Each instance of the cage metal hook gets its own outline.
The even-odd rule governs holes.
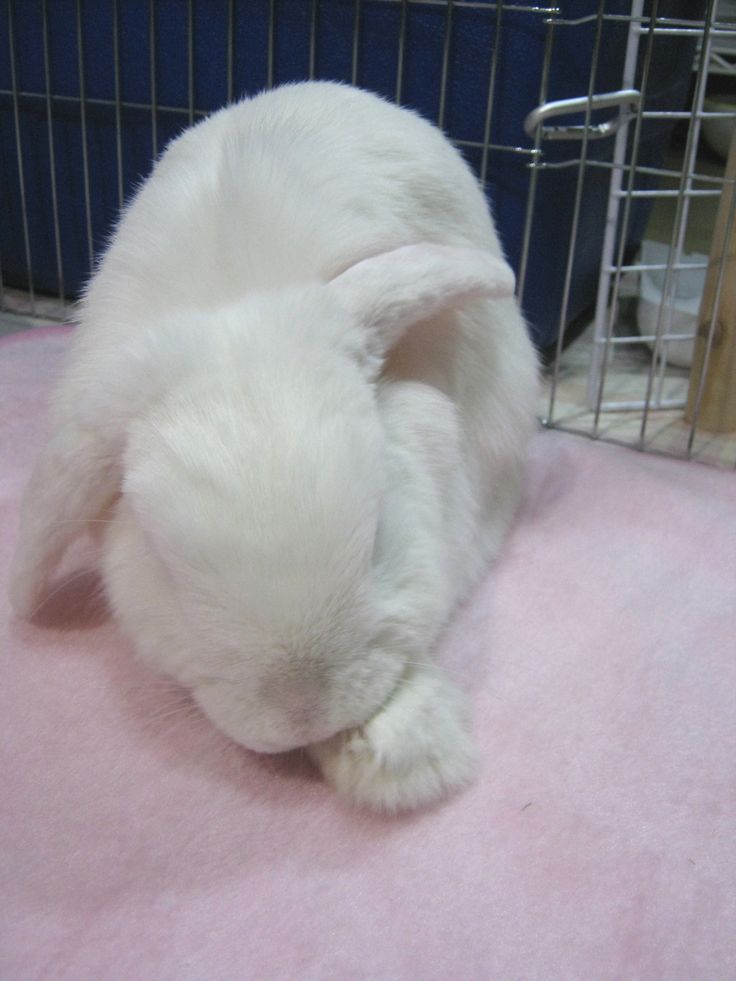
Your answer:
[[[606,138],[614,134],[633,116],[641,101],[641,93],[635,89],[622,89],[616,91],[594,95],[547,102],[537,107],[528,114],[524,121],[524,130],[528,136],[533,137],[536,130],[540,127],[541,138],[552,140],[581,140],[586,134],[586,125],[576,125],[544,126],[544,122],[550,118],[584,111],[590,105],[590,112],[606,108],[617,107],[623,110],[615,118],[599,124],[592,124],[587,127],[587,140]]]

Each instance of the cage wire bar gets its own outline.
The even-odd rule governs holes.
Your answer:
[[[529,176],[517,268],[517,290],[522,307],[534,273],[530,259],[545,174],[571,170],[575,185],[556,337],[547,374],[546,403],[540,413],[546,425],[650,451],[736,465],[736,434],[712,434],[698,429],[709,367],[717,347],[719,301],[729,281],[729,247],[717,257],[715,301],[707,323],[699,325],[703,350],[699,377],[672,362],[671,351],[696,340],[697,320],[685,330],[676,323],[676,287],[682,273],[707,272],[715,260],[694,261],[686,255],[687,232],[697,202],[721,199],[733,185],[735,176],[700,167],[701,127],[707,120],[734,120],[736,111],[709,111],[704,103],[710,78],[736,74],[736,22],[720,17],[717,0],[707,0],[704,14],[692,18],[667,16],[665,0],[633,0],[627,13],[620,4],[598,0],[594,10],[577,17],[565,16],[565,4],[467,0],[353,0],[348,81],[361,85],[366,21],[377,4],[397,11],[394,101],[405,100],[411,13],[422,8],[442,11],[441,65],[434,122],[446,126],[457,20],[465,11],[480,11],[493,24],[487,73],[478,73],[484,107],[480,139],[451,134],[461,151],[476,153],[475,165],[482,184],[492,186],[497,155],[510,155],[523,162]],[[125,113],[140,112],[148,117],[151,160],[162,152],[163,121],[178,117],[184,127],[212,111],[198,104],[196,0],[183,0],[187,31],[180,57],[186,74],[186,100],[182,106],[160,98],[159,50],[167,29],[155,0],[147,4],[148,101],[125,98],[121,65],[121,16],[127,0],[110,0],[113,98],[88,94],[85,0],[74,0],[77,71],[77,94],[54,90],[49,0],[40,0],[43,85],[38,92],[21,83],[17,37],[19,0],[5,0],[10,88],[0,86],[0,95],[10,107],[20,217],[25,287],[12,289],[3,275],[7,265],[0,254],[0,312],[70,319],[60,220],[61,209],[56,131],[60,114],[73,111],[79,124],[84,213],[81,217],[89,270],[93,268],[96,244],[91,187],[88,115],[97,108],[111,110],[114,130],[114,183],[119,207],[132,183],[125,178]],[[512,17],[521,13],[536,18],[544,36],[536,108],[518,125],[520,135],[525,123],[529,142],[494,139],[501,55]],[[20,106],[38,101],[44,108],[47,173],[57,287],[53,301],[37,289],[28,204],[39,189],[31,185],[20,121]],[[569,346],[571,286],[579,252],[586,247],[581,230],[586,179],[593,173],[607,173],[610,181],[596,300],[588,315],[591,328]],[[688,106],[647,108],[653,58],[661,39],[677,37],[698,39]],[[587,25],[594,30],[589,72],[578,99],[550,102],[550,82],[556,49],[564,33]],[[644,200],[655,204],[668,201],[675,207],[665,260],[653,262],[627,254],[626,243],[636,204]],[[682,157],[652,168],[638,158],[644,126],[653,123],[678,123],[685,133]],[[625,315],[644,275],[659,274],[664,279],[653,332],[641,334]],[[231,102],[240,95],[236,68],[240,4],[235,0],[219,0],[224,10],[224,101]],[[617,91],[600,92],[603,28],[615,24],[628,31]],[[320,78],[318,51],[325,4],[319,0],[304,0],[307,47],[306,78]],[[270,88],[277,81],[277,49],[281,6],[278,0],[267,0],[265,83]],[[730,241],[736,219],[735,193],[725,223],[725,243]],[[592,142],[609,141],[610,155],[591,155]],[[683,420],[689,389],[694,406],[689,423]],[[563,141],[570,153],[549,153]],[[608,106],[608,120],[599,122],[603,106]]]
[[[736,440],[698,432],[698,422],[718,319],[718,310],[729,259],[729,247],[724,248],[718,260],[718,273],[714,305],[705,328],[705,350],[698,377],[689,379],[697,392],[690,425],[683,424],[682,412],[688,401],[688,378],[669,365],[668,350],[672,344],[694,343],[699,329],[695,318],[687,331],[674,327],[676,273],[709,269],[711,262],[683,261],[690,204],[697,198],[720,198],[735,178],[697,173],[701,122],[707,119],[732,118],[734,114],[704,111],[704,98],[713,59],[711,53],[717,39],[734,39],[734,24],[718,24],[716,0],[709,0],[703,21],[685,22],[659,17],[657,0],[653,0],[648,17],[644,16],[642,0],[633,0],[629,39],[621,83],[625,88],[634,85],[640,38],[646,38],[640,84],[642,94],[646,94],[654,41],[659,36],[686,35],[698,30],[701,39],[694,69],[693,96],[688,110],[645,111],[643,97],[634,117],[623,115],[615,146],[592,347],[590,353],[586,400],[591,419],[579,404],[566,419],[555,415],[555,401],[562,361],[562,332],[559,337],[546,420],[548,424],[644,449],[692,458],[695,454],[698,436],[702,447],[712,443],[712,457],[722,463],[731,463],[736,455]],[[646,169],[638,167],[637,156],[643,122],[656,119],[677,119],[688,123],[682,166],[678,172],[663,168],[649,172],[661,178],[678,180],[676,189],[659,187],[641,191],[635,190],[635,176]],[[665,262],[652,264],[641,260],[626,264],[624,254],[633,201],[638,198],[672,199],[676,208]],[[664,282],[653,334],[627,328],[620,315],[622,284],[626,275],[664,272]],[[644,342],[650,345],[643,397],[603,399],[615,350],[639,350]],[[723,241],[730,242],[736,203],[732,197]],[[613,412],[626,414],[626,421],[609,426],[604,420],[604,414]],[[679,381],[674,398],[663,395],[667,379]],[[634,127],[633,141],[628,157],[626,148],[629,127]],[[655,437],[648,439],[648,430],[654,419]],[[706,184],[706,188],[695,188],[695,183]],[[598,160],[591,166],[606,166]]]

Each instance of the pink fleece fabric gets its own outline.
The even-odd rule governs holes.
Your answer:
[[[135,662],[129,645],[90,597],[93,576],[69,581],[33,626],[11,618],[4,588],[22,488],[45,426],[45,399],[69,339],[64,330],[13,336],[0,345],[0,642],[2,661],[0,810],[0,977],[6,981],[42,979],[208,979],[340,979],[503,981],[514,979],[734,979],[736,974],[736,484],[733,474],[658,459],[550,433],[539,434],[530,463],[526,500],[504,555],[457,617],[441,645],[444,663],[472,691],[483,770],[472,789],[431,812],[391,820],[356,813],[340,803],[300,757],[261,759],[230,743],[193,712],[182,693]]]

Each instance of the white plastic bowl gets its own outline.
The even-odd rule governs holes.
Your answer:
[[[665,308],[662,314],[662,339],[661,352],[669,364],[679,367],[688,368],[693,364],[694,338],[707,269],[679,269],[672,274],[674,278],[670,320],[670,311]],[[639,332],[644,336],[656,334],[659,311],[662,304],[666,270],[643,270],[640,275],[637,321]],[[669,246],[655,241],[643,241],[640,260],[643,265],[663,264],[668,262]],[[681,256],[683,265],[707,264],[708,256],[694,253]],[[693,339],[663,342],[669,335],[693,333]],[[648,341],[648,346],[653,347],[653,343]]]
[[[733,133],[736,128],[736,116],[719,118],[703,119],[701,124],[703,136],[712,150],[724,159],[728,156]],[[708,112],[736,112],[736,93],[705,97],[703,104],[704,110]]]

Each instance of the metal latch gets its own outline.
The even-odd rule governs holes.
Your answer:
[[[590,98],[586,96],[549,102],[537,107],[528,114],[524,122],[524,129],[528,136],[534,137],[536,129],[541,126],[540,134],[542,139],[555,140],[582,140],[586,133],[586,125],[543,126],[544,121],[557,116],[586,111],[589,105],[591,113],[596,110],[618,106],[622,111],[616,117],[601,124],[588,125],[586,137],[590,140],[606,138],[613,134],[632,118],[641,101],[641,93],[635,89],[623,89],[617,91],[594,95]]]

